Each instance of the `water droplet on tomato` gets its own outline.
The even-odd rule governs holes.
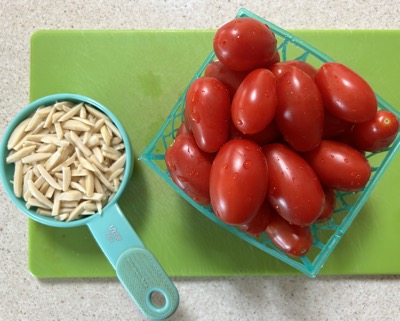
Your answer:
[[[223,167],[226,171],[227,170],[229,166],[228,164],[224,164]]]
[[[345,163],[349,163],[349,161],[346,157],[344,160]]]
[[[235,172],[233,175],[233,179],[236,180],[239,176],[239,174]]]
[[[252,165],[250,160],[245,160],[244,164],[243,162],[243,166],[246,170],[247,169],[251,168],[251,164]]]
[[[169,164],[169,171],[171,172],[176,170],[176,166],[173,164]]]
[[[237,122],[236,122],[238,126],[242,126],[243,125],[243,121],[239,119]]]

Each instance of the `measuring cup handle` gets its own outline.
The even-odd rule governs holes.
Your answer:
[[[154,256],[147,250],[117,204],[115,203],[104,209],[103,213],[89,222],[88,226],[98,244],[116,271],[117,277],[145,316],[153,320],[164,320],[173,314],[177,308],[179,303],[179,296],[178,291]],[[152,296],[158,293],[164,297],[165,302],[161,307],[153,302]]]
[[[177,290],[153,255],[147,249],[141,248],[133,248],[126,251],[118,260],[116,268],[117,275],[120,281],[144,314],[149,318],[153,320],[164,320],[174,313],[179,303],[179,295]],[[153,295],[160,293],[166,301],[159,305],[153,302]]]

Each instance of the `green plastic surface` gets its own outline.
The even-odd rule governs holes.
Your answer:
[[[119,118],[129,135],[135,155],[139,155],[153,137],[192,77],[211,50],[214,31],[42,31],[33,35],[31,53],[31,100],[58,92],[72,92],[88,96],[104,104]],[[219,227],[197,211],[178,195],[151,170],[140,161],[136,161],[131,181],[119,202],[121,208],[145,245],[156,257],[169,276],[263,275],[282,274],[300,274],[296,270],[241,240]],[[399,181],[400,177],[400,160],[398,155],[374,190],[368,201],[329,258],[319,274],[400,274],[400,258],[398,254],[400,215]],[[378,94],[400,111],[400,65],[397,60],[400,47],[400,31],[303,31],[292,32],[332,58],[349,66],[363,76]],[[29,221],[29,270],[38,277],[105,277],[116,276],[114,271],[97,246],[86,227],[67,229],[57,229]]]

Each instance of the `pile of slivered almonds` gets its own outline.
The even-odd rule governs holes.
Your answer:
[[[49,106],[43,106],[18,125],[10,136],[7,147],[10,152],[6,160],[8,164],[15,163],[14,177],[12,181],[15,195],[24,198],[27,208],[36,208],[36,212],[63,221],[71,221],[97,212],[101,214],[103,208],[112,198],[118,189],[124,174],[126,158],[125,148],[120,132],[107,115],[85,103],[76,104],[68,101],[62,101]]]

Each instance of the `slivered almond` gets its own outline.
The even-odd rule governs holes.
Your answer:
[[[41,137],[41,142],[51,144],[53,144],[60,147],[66,147],[71,144],[69,143],[71,142],[67,142],[69,141],[63,139],[59,139],[56,135],[47,135],[42,138]]]
[[[64,192],[68,191],[69,187],[70,187],[71,179],[71,171],[70,167],[62,167],[62,189]]]
[[[84,209],[87,210],[92,211],[96,211],[97,209],[96,204],[92,202],[85,202],[84,205]]]
[[[96,167],[103,172],[107,172],[110,171],[110,168],[103,165],[101,164],[103,163],[98,162],[98,161],[94,155],[90,156],[89,158]]]
[[[74,153],[72,156],[67,159],[59,165],[58,166],[53,168],[52,171],[52,172],[56,172],[61,171],[63,167],[68,167],[72,164],[73,164],[76,158],[76,156]]]
[[[28,183],[29,190],[32,194],[32,196],[38,200],[40,202],[50,208],[53,208],[53,203],[43,195],[35,185],[32,180],[29,180]]]
[[[46,216],[51,216],[52,212],[51,210],[42,208],[38,208],[36,211],[37,214],[40,214]]]
[[[121,144],[113,145],[112,145],[114,149],[118,151],[126,149],[125,148],[125,146],[122,142]]]
[[[108,176],[109,181],[111,181],[115,179],[115,178],[119,178],[119,176],[124,170],[124,168],[119,168],[119,169],[113,172],[109,172],[111,173],[109,177]]]
[[[102,202],[100,201],[96,201],[97,212],[100,214],[102,214],[102,208],[103,210]]]
[[[92,135],[89,139],[87,143],[86,144],[87,147],[92,147],[98,145],[100,141],[98,136],[96,135]]]
[[[78,206],[79,205],[79,201],[61,201],[60,213],[61,212],[65,212],[66,210],[64,209],[74,208]]]
[[[62,148],[61,148],[55,152],[48,160],[45,164],[45,167],[47,171],[50,171],[53,167],[57,165],[61,158],[62,154]]]
[[[71,187],[83,193],[84,194],[86,193],[86,189],[79,183],[74,181],[71,181]]]
[[[94,126],[93,123],[88,120],[84,118],[78,117],[72,117],[73,120],[76,120],[81,122],[87,125],[91,128]]]
[[[42,139],[47,136],[54,136],[50,134],[41,133],[43,134],[30,134],[26,136],[26,140],[29,141],[38,142],[42,142]]]
[[[96,193],[105,194],[104,190],[101,183],[97,177],[94,177],[94,189]]]
[[[72,118],[77,114],[79,113],[83,104],[80,104],[73,107],[62,116],[58,121],[60,122],[64,122]]]
[[[79,161],[83,168],[88,169],[86,170],[94,171],[94,166],[82,155],[81,155],[79,150],[77,149],[76,153]]]
[[[40,173],[50,185],[54,188],[58,190],[61,190],[62,188],[49,173],[43,166],[44,165],[38,164],[37,167]]]
[[[57,111],[59,112],[55,112],[52,116],[52,122],[54,123],[58,122],[60,118],[64,115],[65,115],[65,112],[63,111]]]
[[[122,138],[118,137],[113,137],[111,141],[111,147],[112,145],[115,149],[115,145],[117,145],[121,143],[122,143]]]
[[[23,148],[9,155],[6,159],[6,163],[9,164],[17,161],[28,155],[34,151],[36,147],[37,146],[29,146],[24,148]]]
[[[71,119],[62,123],[62,128],[65,129],[73,131],[86,131],[90,130],[91,127],[88,125],[80,121],[72,119]]]
[[[48,182],[47,181],[43,183],[39,190],[44,196],[46,194],[49,187],[50,186]]]
[[[92,153],[90,149],[86,146],[84,145],[80,139],[76,134],[75,132],[71,131],[69,133],[72,141],[75,143],[76,147],[80,149],[85,156],[89,157]]]
[[[24,157],[21,159],[24,164],[38,162],[45,160],[49,158],[54,154],[52,153],[35,153]]]
[[[100,170],[95,167],[95,171],[94,172],[95,174],[98,178],[107,188],[108,189],[113,192],[114,190],[115,192],[115,188],[110,181],[108,181],[106,177],[100,172]]]
[[[93,196],[94,192],[94,175],[92,173],[88,173],[90,174],[86,176],[85,181],[86,195],[89,197]]]
[[[53,217],[55,218],[55,219],[60,221],[64,221],[69,217],[69,213],[63,213]]]
[[[45,122],[44,123],[43,128],[49,128],[53,122],[53,118],[55,113],[56,113],[56,108],[53,107],[50,111],[46,118]]]
[[[101,133],[102,137],[106,144],[106,145],[110,145],[112,137],[109,132],[106,126],[104,124],[101,128]]]
[[[102,163],[104,161],[104,157],[102,153],[100,148],[99,147],[95,147],[93,150],[93,153],[94,155],[97,159],[99,163]]]
[[[48,107],[38,108],[37,113],[39,116],[44,118],[45,117],[49,114],[53,107],[51,106],[46,106]]]
[[[13,131],[8,141],[7,146],[8,150],[9,150],[13,149],[16,145],[16,144],[20,142],[20,141],[25,135],[25,129],[30,121],[31,119],[32,118],[27,118],[18,125]]]
[[[114,125],[110,119],[106,119],[105,122],[108,128],[110,129],[113,134],[121,139],[122,139],[121,135],[119,131],[115,125]]]
[[[126,160],[126,154],[123,154],[122,156],[117,159],[110,167],[109,169],[112,173],[113,172],[125,166]]]
[[[83,194],[82,199],[87,200],[100,201],[105,198],[104,197],[105,194],[101,193],[93,193],[93,195],[89,197],[88,195],[84,195]]]
[[[65,107],[69,107],[70,108],[74,106],[75,104],[73,102],[67,101],[62,101],[60,102],[56,102],[54,105],[54,107],[58,110],[64,110]]]
[[[98,119],[94,125],[94,132],[99,132],[104,124],[105,124],[105,119],[103,118],[99,118],[101,119]]]
[[[63,139],[64,135],[64,132],[62,127],[60,123],[59,122],[55,122],[57,123],[54,123],[55,130],[57,135],[57,137],[59,140]]]
[[[54,187],[50,186],[48,187],[50,188],[48,188],[46,193],[45,196],[46,197],[49,199],[51,199],[53,195],[55,190]]]
[[[37,148],[36,152],[39,153],[48,153],[46,152],[52,153],[56,152],[57,148],[58,147],[52,144],[42,144],[41,146]]]
[[[102,152],[103,156],[107,158],[115,161],[118,160],[119,156],[113,153],[109,153],[109,152],[104,151]]]
[[[52,216],[56,216],[60,214],[60,210],[61,202],[59,198],[61,193],[60,192],[59,190],[56,190],[54,194],[54,203],[52,209]]]
[[[102,150],[108,153],[114,154],[118,156],[119,157],[121,156],[121,152],[118,151],[114,148],[110,146],[104,145],[102,146]]]
[[[15,163],[14,175],[13,180],[13,187],[15,196],[19,198],[20,197],[22,196],[23,186],[23,167],[22,160],[21,162],[20,160]]]
[[[103,113],[102,112],[87,104],[85,104],[85,107],[89,113],[93,115],[93,116],[97,118],[101,118],[108,119],[108,116]]]
[[[43,204],[33,197],[29,197],[27,201],[26,202],[26,206],[28,209],[33,206],[34,207],[39,207],[37,208],[44,207],[48,209],[51,209],[48,207],[45,206],[47,205]]]
[[[70,221],[74,220],[83,212],[85,208],[84,207],[86,202],[82,202],[74,209],[72,210],[67,219],[67,221]]]
[[[34,113],[32,117],[30,119],[26,127],[25,128],[25,132],[28,132],[33,130],[42,122],[42,118],[38,113]]]
[[[85,106],[82,105],[80,109],[79,117],[80,116],[82,118],[86,119],[87,117],[87,111],[85,107]]]
[[[83,195],[80,191],[74,190],[68,190],[70,191],[60,193],[59,197],[60,201],[78,201],[82,199]]]

